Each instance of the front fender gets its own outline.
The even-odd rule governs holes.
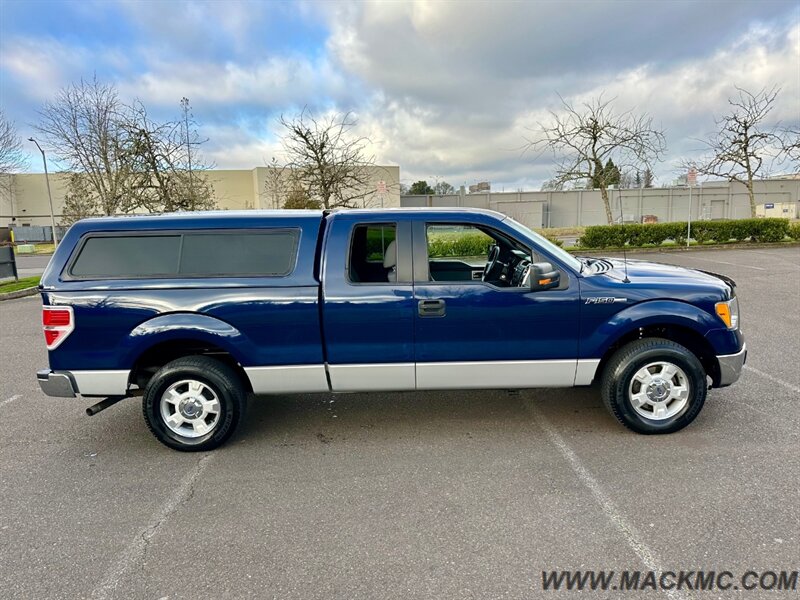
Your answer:
[[[587,331],[582,332],[581,358],[601,358],[612,345],[616,341],[638,328],[659,325],[672,325],[691,329],[703,337],[711,330],[718,328],[720,324],[716,317],[692,304],[674,300],[653,300],[639,303],[621,310],[602,322],[584,322]]]
[[[229,353],[242,365],[246,365],[246,357],[255,355],[254,345],[245,335],[225,321],[205,315],[193,313],[172,313],[155,317],[139,324],[120,344],[120,354],[124,359],[124,364],[132,366],[145,351],[160,343],[177,340],[191,340],[210,344],[218,347]]]

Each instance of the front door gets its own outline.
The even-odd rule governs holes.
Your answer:
[[[476,223],[450,221],[420,222],[414,223],[414,278],[416,371],[417,389],[510,388],[569,386],[574,384],[578,353],[579,301],[578,280],[564,269],[560,269],[562,281],[558,288],[533,292],[514,267],[525,260],[543,261],[536,251],[511,237],[509,233]],[[496,255],[495,263],[487,270],[487,259]]]

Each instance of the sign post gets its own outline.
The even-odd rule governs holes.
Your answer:
[[[387,186],[385,180],[381,180],[377,182],[376,188],[376,192],[380,199],[382,209],[384,206],[384,200],[387,193]]]

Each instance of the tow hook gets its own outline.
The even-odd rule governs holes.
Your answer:
[[[89,416],[93,416],[104,410],[125,399],[127,396],[113,396],[105,399],[91,406],[86,409],[86,414]]]

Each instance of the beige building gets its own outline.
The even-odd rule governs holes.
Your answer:
[[[0,226],[5,226],[13,220],[18,226],[50,224],[50,213],[45,174],[18,174],[14,175],[0,175]],[[208,171],[207,176],[213,185],[218,207],[225,210],[258,209],[276,208],[276,199],[266,185],[271,170],[267,167],[257,167],[253,169]],[[398,166],[376,166],[370,168],[370,183],[365,198],[358,203],[374,207],[400,207],[400,175]],[[50,179],[56,223],[59,224],[69,174],[56,173],[50,175]]]

